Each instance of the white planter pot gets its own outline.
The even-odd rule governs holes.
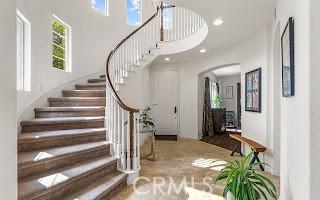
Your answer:
[[[230,192],[228,192],[227,195],[227,200],[235,200],[235,199],[232,193]]]

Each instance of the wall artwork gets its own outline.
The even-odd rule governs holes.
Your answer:
[[[288,22],[281,38],[282,58],[282,93],[283,97],[289,97],[294,96],[295,89],[294,88],[294,22],[292,17],[290,17]]]
[[[227,86],[226,89],[226,99],[233,99],[233,86]]]
[[[261,112],[261,74],[261,68],[257,69],[256,69],[245,74],[245,90],[246,94],[245,105],[245,109],[246,111],[257,112]]]

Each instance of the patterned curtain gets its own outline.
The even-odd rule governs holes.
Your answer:
[[[219,96],[220,94],[220,87],[219,83],[216,83],[217,93]]]
[[[210,79],[207,77],[206,76],[205,83],[204,101],[203,112],[203,119],[202,132],[203,136],[207,136],[208,135],[210,136],[214,134],[213,129],[213,124],[211,108],[210,89]]]

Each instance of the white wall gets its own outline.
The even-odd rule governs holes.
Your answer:
[[[318,199],[319,196],[311,198],[311,188],[317,187],[319,192],[319,185],[315,186],[311,186],[311,177],[315,178],[319,178],[319,167],[315,174],[311,174],[310,167],[313,153],[311,153],[311,142],[310,127],[311,121],[310,117],[311,109],[310,99],[311,93],[311,81],[316,84],[315,80],[311,80],[310,61],[310,43],[314,43],[310,39],[310,0],[279,0],[277,4],[277,19],[280,23],[280,29],[282,34],[289,17],[294,17],[295,21],[295,96],[288,98],[281,98],[281,198],[286,199],[299,200],[304,199]],[[313,89],[312,93],[320,90]],[[317,135],[320,133],[317,130]],[[311,108],[315,109],[316,107]]]
[[[31,92],[18,92],[18,116],[31,116],[23,113],[24,111],[30,112],[28,108],[39,98],[53,89],[72,81],[87,75],[105,70],[105,63],[109,52],[114,48],[116,44],[135,28],[127,25],[126,20],[126,0],[116,1],[109,1],[109,17],[101,14],[91,7],[91,0],[85,0],[81,1],[75,0],[70,0],[66,1],[62,0],[18,0],[18,8],[21,12],[31,23],[32,38],[31,51],[32,59],[31,67],[32,71],[31,76]],[[51,22],[53,13],[70,25],[72,30],[72,73],[56,69],[52,67],[51,49],[52,43]],[[148,8],[142,8],[148,13]]]
[[[180,91],[179,95],[180,99],[180,137],[198,139],[201,134],[201,128],[200,124],[201,114],[199,110],[200,104],[199,95],[200,91],[199,80],[199,75],[210,70],[230,65],[239,64],[241,65],[241,82],[244,82],[244,74],[247,72],[257,68],[262,68],[262,112],[260,113],[244,112],[244,100],[242,102],[242,119],[243,135],[264,145],[270,150],[262,156],[262,160],[268,161],[272,165],[271,161],[273,158],[270,152],[274,151],[273,141],[269,141],[271,132],[267,132],[267,105],[266,101],[268,85],[268,66],[270,66],[269,56],[270,52],[268,51],[271,38],[272,27],[268,24],[242,43],[228,49],[218,50],[212,54],[203,55],[202,57],[191,62],[180,63],[176,64],[166,64],[168,63],[155,64],[159,68],[171,68],[173,67],[179,71],[179,87]],[[242,86],[242,99],[244,99],[244,84]]]
[[[1,62],[0,67],[0,111],[0,156],[1,160],[0,171],[0,189],[1,199],[5,199],[12,200],[17,199],[17,145],[16,122],[16,103],[17,99],[16,94],[16,31],[16,2],[11,0],[2,0],[0,8],[0,23],[1,27],[0,36],[0,58]]]
[[[319,24],[320,14],[319,10],[320,6],[320,0],[311,0],[310,3],[311,16],[310,39],[311,43],[310,52],[311,62],[310,77],[311,87],[311,122],[311,142],[310,146],[311,156],[311,199],[318,199],[320,195],[320,144],[320,136],[319,132],[320,128],[320,116],[319,112],[320,108],[320,89],[319,84],[313,84],[318,82],[320,79],[320,22]]]

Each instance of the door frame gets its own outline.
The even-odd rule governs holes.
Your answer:
[[[160,67],[154,67],[150,69],[151,84],[150,91],[151,98],[150,99],[152,105],[153,103],[153,88],[154,84],[153,79],[154,81],[154,75],[155,73],[164,72],[168,72],[172,71],[176,72],[177,76],[177,112],[177,137],[180,137],[180,115],[181,111],[180,102],[180,73],[178,69],[176,68],[167,68],[162,66]]]

